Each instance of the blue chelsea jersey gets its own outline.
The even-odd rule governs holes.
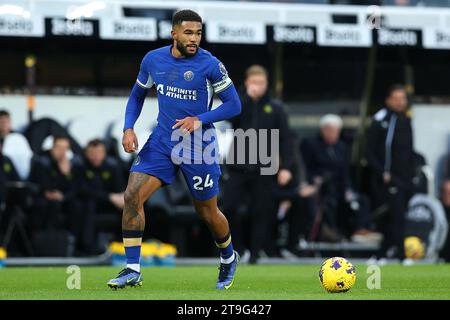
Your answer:
[[[176,119],[182,119],[189,116],[197,116],[211,109],[213,94],[222,92],[231,86],[232,82],[228,75],[226,68],[219,60],[206,50],[199,48],[197,53],[193,57],[181,58],[176,58],[172,55],[171,50],[172,46],[166,46],[161,48],[148,52],[142,60],[140,71],[137,80],[137,84],[144,88],[156,87],[159,111],[157,119],[158,123],[157,127],[167,133],[172,133],[172,126],[176,123]]]

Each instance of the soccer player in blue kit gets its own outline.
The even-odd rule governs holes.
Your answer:
[[[122,226],[123,241],[128,265],[117,276],[106,283],[113,289],[140,286],[143,280],[140,270],[140,250],[145,222],[144,203],[157,189],[172,182],[178,170],[182,171],[193,198],[193,203],[196,211],[205,222],[210,230],[220,251],[220,266],[216,288],[220,290],[227,289],[232,286],[239,257],[232,244],[228,221],[217,206],[218,185],[221,172],[218,161],[213,162],[201,161],[175,163],[172,157],[173,148],[179,143],[172,138],[175,129],[183,136],[193,136],[200,131],[214,130],[213,123],[227,119],[239,114],[241,110],[241,103],[235,88],[223,64],[209,52],[199,47],[202,34],[202,18],[192,10],[180,10],[173,15],[172,32],[173,44],[148,52],[142,60],[139,74],[126,106],[124,131],[122,143],[125,151],[129,153],[137,151],[138,143],[133,127],[140,114],[146,96],[152,85],[156,87],[159,109],[157,125],[131,167],[128,183],[125,193],[125,206],[123,211]],[[212,99],[214,93],[223,101],[220,106],[212,110]],[[208,145],[202,141],[200,146],[203,151]]]

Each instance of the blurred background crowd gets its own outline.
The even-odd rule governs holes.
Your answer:
[[[438,199],[447,219],[450,215],[449,94],[447,85],[450,73],[447,50],[426,50],[417,46],[322,47],[311,44],[287,43],[214,43],[206,40],[203,46],[223,61],[240,92],[243,113],[229,121],[217,124],[222,158],[236,145],[228,129],[280,129],[280,168],[275,176],[260,175],[260,165],[222,164],[220,207],[231,223],[235,247],[247,261],[255,263],[262,257],[308,257],[320,254],[314,244],[332,244],[327,249],[354,250],[351,254],[404,259],[403,241],[406,236],[428,227],[434,230],[437,218],[412,228],[407,212],[412,210],[410,202],[418,194]],[[0,246],[7,247],[9,256],[90,256],[103,254],[110,243],[121,239],[121,213],[124,205],[123,194],[133,158],[124,154],[120,147],[122,119],[127,96],[135,80],[141,59],[147,51],[168,44],[168,40],[141,41],[103,40],[96,37],[55,36],[47,33],[42,38],[0,36],[1,53],[0,98]],[[176,244],[180,256],[202,257],[215,255],[215,248],[210,245],[209,234],[192,208],[188,188],[181,176],[170,186],[160,190],[146,203],[147,224],[144,237]],[[282,1],[283,2],[342,5],[347,4],[450,7],[449,1],[416,0],[356,1],[333,0],[307,1]],[[144,144],[155,122],[156,100],[153,91],[144,108],[154,110],[140,117],[139,144]],[[438,151],[439,162],[430,166],[426,144],[434,139],[430,128],[439,121],[446,131]],[[449,244],[447,238],[439,253],[442,258],[450,260]],[[435,118],[426,118],[427,112],[438,103],[440,107]],[[417,135],[429,138],[417,148]]]

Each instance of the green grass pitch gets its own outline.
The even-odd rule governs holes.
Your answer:
[[[67,288],[66,282],[69,275],[64,267],[28,267],[16,268],[8,267],[0,269],[0,299],[159,299],[206,299],[211,300],[234,299],[280,299],[284,300],[301,299],[450,299],[450,265],[421,265],[411,266],[389,265],[381,268],[381,289],[369,290],[366,285],[367,275],[367,265],[357,265],[357,280],[355,286],[348,293],[336,294],[326,293],[320,284],[318,277],[319,266],[303,265],[261,265],[253,266],[243,265],[238,268],[235,285],[229,291],[218,291],[214,289],[218,269],[212,266],[143,267],[144,285],[139,288],[129,288],[113,291],[107,287],[106,282],[117,274],[119,267],[81,267],[81,290]]]

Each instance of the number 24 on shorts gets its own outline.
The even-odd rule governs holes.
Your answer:
[[[196,190],[202,190],[205,188],[212,188],[214,183],[213,179],[210,178],[210,174],[207,174],[203,185],[202,187],[203,179],[199,176],[194,176],[193,179],[195,183],[194,182],[193,188]]]

